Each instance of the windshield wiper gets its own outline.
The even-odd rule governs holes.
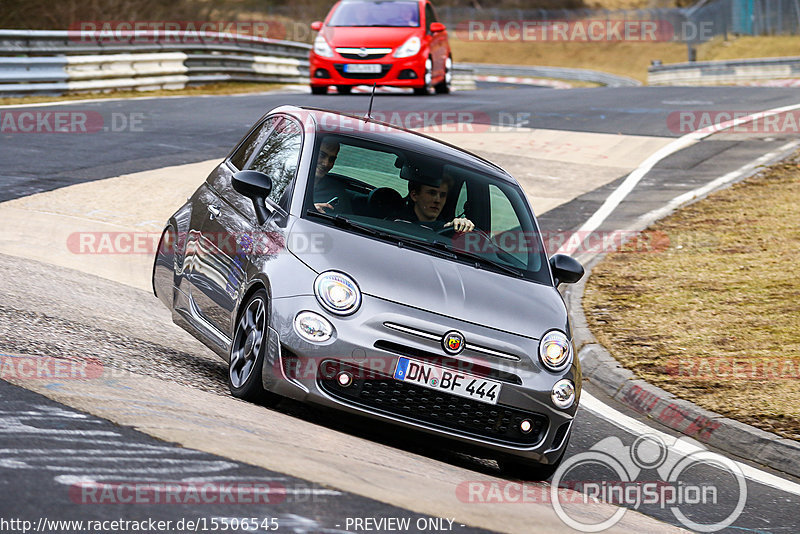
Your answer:
[[[400,236],[375,229],[365,225],[360,224],[340,215],[332,215],[309,209],[306,213],[307,215],[324,219],[331,222],[336,226],[340,228],[345,228],[354,229],[366,234],[394,243],[400,247],[405,246],[409,246],[451,259],[456,259],[458,255],[451,251],[446,249],[436,248],[431,246],[425,242]]]
[[[349,219],[340,215],[332,215],[325,213],[323,213],[313,209],[309,209],[306,213],[307,215],[324,219],[331,222],[336,226],[342,228],[347,228],[356,229],[367,234],[380,237],[389,237],[385,233],[367,226],[356,223]]]
[[[437,240],[432,242],[432,245],[442,250],[446,250],[454,254],[460,258],[469,260],[475,262],[475,267],[478,268],[481,266],[488,266],[520,278],[524,277],[524,272],[513,267],[498,263],[480,255],[464,251]]]

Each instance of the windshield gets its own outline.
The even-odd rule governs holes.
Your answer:
[[[329,20],[328,26],[370,26],[393,27],[419,27],[419,8],[417,2],[399,1],[387,1],[383,2],[342,2]]]
[[[544,283],[551,284],[544,248],[523,192],[517,185],[442,159],[362,139],[339,135],[326,135],[317,140],[315,160],[303,214],[323,224],[334,225],[343,230],[364,233],[381,239],[409,244],[417,250],[439,252],[440,256],[511,276],[522,277]]]

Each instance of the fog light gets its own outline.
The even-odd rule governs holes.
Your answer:
[[[567,379],[561,379],[552,387],[551,397],[553,404],[557,407],[563,409],[569,408],[575,402],[575,387],[572,381]]]
[[[332,337],[333,327],[327,319],[316,313],[309,311],[305,311],[298,314],[294,321],[294,328],[297,334],[308,341],[318,343],[327,341]]]
[[[533,427],[532,423],[530,420],[526,419],[520,423],[520,431],[525,434],[526,434],[530,433]]]
[[[337,381],[341,387],[348,387],[352,382],[353,376],[348,372],[340,372],[337,376]]]

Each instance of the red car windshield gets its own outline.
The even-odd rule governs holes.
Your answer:
[[[419,7],[417,2],[401,1],[381,1],[377,2],[343,2],[333,14],[327,26],[344,27],[369,27],[373,26],[384,27],[419,27]]]

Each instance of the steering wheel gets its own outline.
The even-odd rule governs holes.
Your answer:
[[[444,227],[440,229],[435,231],[436,235],[446,236],[450,235],[451,236],[455,234],[455,230],[454,226],[450,226],[448,227]]]

